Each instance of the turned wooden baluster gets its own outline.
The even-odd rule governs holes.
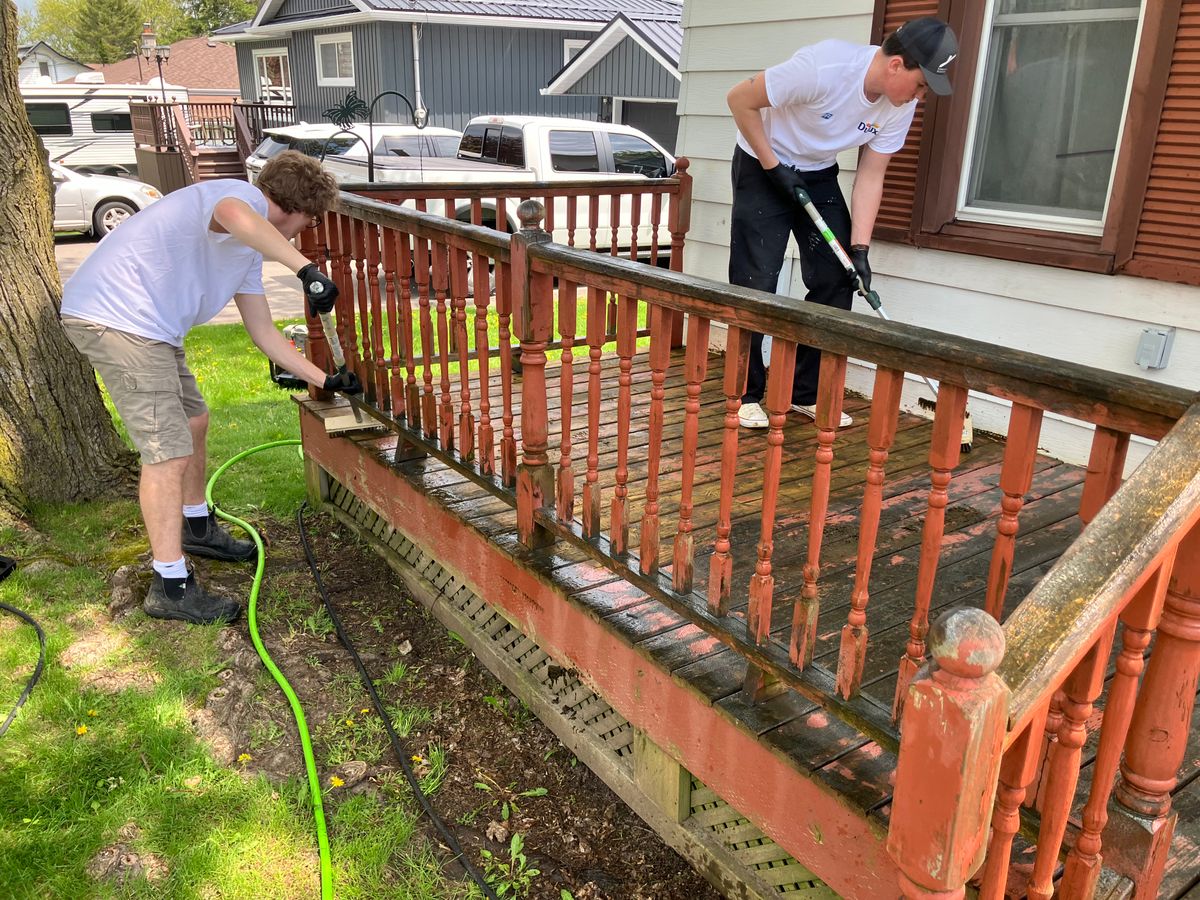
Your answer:
[[[572,193],[566,199],[566,214],[567,222],[566,226],[567,236],[567,246],[571,247],[575,247],[575,239],[576,229],[578,225],[578,198],[576,194]]]
[[[1102,689],[1115,627],[1115,622],[1102,626],[1098,640],[1064,683],[1061,703],[1063,716],[1056,743],[1051,749],[1046,762],[1048,773],[1033,871],[1027,895],[1030,900],[1049,900],[1054,894],[1053,880],[1079,777],[1079,766],[1086,737],[1086,722]]]
[[[1094,433],[1079,511],[1079,518],[1085,525],[1092,521],[1101,508],[1116,491],[1120,484],[1129,445],[1129,434],[1098,426]],[[1049,709],[1036,788],[1027,795],[1024,805],[1041,811],[1046,789],[1047,771],[1046,762],[1050,750],[1056,741],[1063,717],[1062,708],[1062,690],[1054,692]]]
[[[417,380],[417,362],[415,352],[412,294],[413,253],[409,234],[397,232],[396,237],[399,252],[398,263],[400,290],[400,327],[405,367],[405,398],[404,405],[406,420],[409,427],[417,430],[421,429],[421,415],[420,392]]]
[[[1149,900],[1157,895],[1172,840],[1177,814],[1171,807],[1171,797],[1187,747],[1200,669],[1200,525],[1193,525],[1178,547],[1150,659],[1142,682],[1124,750],[1124,756],[1104,837],[1106,866],[1130,878],[1135,884],[1134,900]]]
[[[472,263],[474,303],[475,350],[478,368],[479,401],[478,450],[478,464],[481,474],[490,475],[495,471],[494,456],[495,452],[490,397],[490,356],[487,318],[491,292],[490,277],[490,258],[475,252]],[[479,225],[482,221],[482,201],[477,198],[472,200],[471,209],[472,223]]]
[[[370,314],[370,343],[372,350],[371,358],[372,362],[370,376],[375,404],[380,407],[391,406],[386,400],[388,394],[388,359],[384,351],[383,304],[383,294],[380,281],[381,254],[380,241],[380,228],[374,224],[367,224],[365,231],[368,279],[368,295]]]
[[[573,348],[577,323],[578,285],[560,278],[558,292],[558,312],[559,332],[562,343],[562,352],[560,360],[561,434],[557,489],[557,516],[564,521],[571,521],[574,517],[574,477],[572,463],[572,415],[574,376]]]
[[[649,195],[651,200],[650,215],[651,232],[650,247],[650,265],[658,267],[661,249],[660,244],[659,232],[662,222],[663,193],[655,192]]]
[[[922,669],[909,683],[886,847],[900,870],[900,888],[906,900],[959,900],[965,896],[965,882],[983,863],[989,813],[993,806],[1007,717],[1008,689],[995,671],[1004,654],[1004,636],[999,624],[980,609],[959,609],[942,616],[928,632],[933,664]],[[961,443],[961,432],[953,437]]]
[[[401,344],[397,297],[397,250],[396,246],[397,232],[389,227],[381,232],[385,291],[386,295],[386,316],[389,341],[389,353],[385,360],[384,380],[386,385],[387,411],[395,418],[402,417],[404,404],[403,389],[403,380],[401,372]]]
[[[1005,753],[1001,763],[994,809],[992,815],[992,830],[979,894],[980,900],[1005,900],[1013,839],[1020,827],[1020,809],[1027,790],[1036,775],[1042,744],[1042,734],[1046,711],[1043,707]]]
[[[347,364],[357,373],[367,400],[374,402],[375,388],[371,370],[372,351],[370,334],[371,294],[368,289],[366,239],[366,223],[356,219],[351,219],[353,247],[355,262],[355,294],[358,306],[357,325],[353,316],[348,320],[346,331],[348,338],[346,353]],[[361,331],[361,351],[356,343],[356,335]]]
[[[585,536],[593,538],[600,536],[601,524],[602,495],[598,469],[598,449],[601,403],[601,364],[602,350],[605,338],[605,294],[600,289],[589,286],[587,292],[586,332],[589,351],[588,378],[588,445],[586,477],[582,497],[582,525]]]
[[[460,379],[457,447],[460,457],[465,460],[473,458],[475,450],[475,426],[470,381],[470,348],[467,336],[466,296],[468,292],[468,253],[464,250],[454,247],[451,251],[454,345],[457,351]],[[472,290],[479,284],[476,278]]]
[[[532,272],[528,255],[528,246],[549,241],[551,236],[538,227],[544,216],[544,207],[537,201],[523,201],[517,209],[522,229],[512,236],[511,253],[514,286],[519,290],[518,325],[521,340],[522,386],[522,457],[517,472],[517,521],[519,538],[524,545],[532,548],[546,546],[554,541],[553,533],[536,523],[535,514],[539,511],[554,512],[554,472],[549,460],[548,410],[545,349],[552,336],[554,312],[553,279],[549,274]]]
[[[1108,690],[1090,794],[1082,816],[1082,828],[1068,857],[1060,888],[1062,898],[1093,898],[1101,871],[1102,834],[1108,821],[1108,806],[1135,707],[1139,682],[1145,665],[1144,656],[1160,617],[1170,578],[1174,556],[1172,552],[1121,613],[1122,631],[1122,649],[1116,660],[1116,673]]]
[[[638,239],[641,220],[641,204],[642,198],[640,194],[632,194],[630,198],[631,217],[630,222],[630,259],[636,261],[638,258]]]
[[[327,344],[319,317],[312,315],[307,303],[303,303],[303,310],[307,325],[307,339],[305,347],[306,357],[317,367],[327,372],[331,369]],[[306,229],[300,232],[299,247],[302,253],[328,275],[328,267],[323,235],[327,225],[323,222],[317,229]],[[320,384],[309,383],[307,392],[312,399],[330,399],[334,394],[323,390]]]
[[[819,612],[818,580],[820,567],[820,558],[832,476],[833,446],[841,417],[847,361],[846,357],[826,352],[821,356],[816,422],[818,439],[813,476],[808,534],[808,553],[803,572],[804,584],[800,596],[794,605],[789,653],[793,663],[802,669],[811,662],[817,635]]]
[[[875,549],[881,512],[885,466],[896,432],[904,378],[903,371],[879,367],[876,372],[868,434],[869,462],[860,517],[859,540],[854,583],[847,623],[842,630],[837,677],[837,689],[840,695],[848,699],[859,691],[865,662],[868,634],[866,611],[869,597],[868,586]]]
[[[732,581],[731,530],[731,513],[736,481],[739,423],[738,415],[747,379],[750,346],[750,332],[730,324],[727,330],[723,392],[726,397],[721,462],[720,494],[714,551],[711,557],[708,586],[708,609],[715,615],[725,615],[728,611]]]
[[[589,238],[588,247],[591,252],[597,252],[598,247],[599,209],[600,201],[600,197],[593,195],[588,195],[588,218]]]
[[[415,267],[418,295],[418,311],[422,366],[422,394],[420,408],[420,417],[426,438],[433,438],[437,432],[436,402],[434,393],[432,356],[434,347],[433,326],[430,297],[430,253],[429,242],[422,238],[415,238]],[[418,201],[418,210],[423,211],[424,201]]]
[[[905,654],[901,657],[892,714],[896,722],[901,718],[909,683],[924,659],[928,618],[941,544],[944,532],[945,511],[952,471],[959,463],[963,420],[967,399],[966,387],[943,382],[940,387],[935,415],[930,453],[931,487],[923,529],[914,610]]]
[[[614,194],[608,197],[609,217],[609,254],[614,258],[618,256],[618,229],[620,218],[620,212],[619,197]],[[619,307],[623,298],[615,294],[610,294],[608,311],[609,335],[617,334],[618,326]],[[598,208],[603,198],[598,196],[592,199]]]
[[[683,441],[679,523],[673,546],[672,579],[674,589],[681,594],[692,590],[694,575],[693,492],[699,433],[700,394],[707,375],[710,320],[692,313],[687,320],[688,336],[684,367],[686,386],[685,417]],[[660,199],[662,195],[656,194],[655,198]]]
[[[342,349],[347,368],[359,375],[361,382],[362,374],[357,367],[357,339],[354,324],[355,279],[352,263],[355,253],[353,237],[356,224],[350,217],[344,215],[339,217],[340,249],[340,268],[339,296],[336,302],[336,330]]]
[[[496,301],[498,316],[498,335],[501,364],[502,404],[502,420],[503,424],[500,448],[500,468],[502,482],[509,487],[515,483],[516,471],[516,447],[513,424],[513,373],[510,322],[514,289],[511,263],[496,262]]]
[[[1000,482],[1002,492],[1001,515],[997,525],[997,535],[990,562],[985,608],[999,622],[1002,618],[1004,602],[1013,564],[1016,536],[1019,525],[1019,513],[1024,503],[1024,497],[1031,488],[1043,413],[1042,409],[1014,403],[1011,412]]]
[[[430,250],[433,260],[433,285],[435,294],[436,310],[437,345],[440,374],[440,401],[438,411],[438,433],[441,446],[446,449],[454,448],[455,439],[453,406],[451,396],[452,384],[450,376],[450,328],[447,298],[449,291],[449,270],[448,247],[436,241],[431,241]]]
[[[774,579],[772,573],[773,535],[781,474],[784,438],[783,429],[790,406],[791,386],[796,348],[795,343],[776,337],[772,340],[771,361],[764,401],[769,422],[763,464],[763,494],[760,518],[760,536],[757,544],[755,571],[750,580],[746,625],[749,637],[759,646],[765,646],[770,640]],[[763,698],[771,679],[755,665],[748,664],[743,690],[755,701]]]
[[[637,300],[632,298],[620,297],[618,306],[619,312],[617,324],[617,347],[619,362],[617,425],[618,433],[618,454],[614,493],[610,509],[610,534],[612,553],[618,555],[626,553],[629,548],[629,527],[627,503],[628,487],[628,457],[632,402],[632,361],[636,348],[637,316]]]
[[[656,305],[650,307],[651,342],[649,356],[651,375],[651,394],[648,442],[648,461],[645,503],[641,525],[640,570],[644,575],[657,571],[659,566],[659,477],[664,419],[664,387],[666,372],[670,362],[670,336],[672,325],[672,311],[664,307]]]

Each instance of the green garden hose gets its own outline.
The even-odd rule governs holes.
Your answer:
[[[263,663],[287,698],[296,722],[301,742],[316,825],[319,851],[322,900],[330,900],[333,896],[331,858],[320,782],[313,754],[311,740],[303,709],[293,689],[269,655],[259,635],[256,618],[256,607],[265,567],[265,551],[261,537],[257,530],[247,522],[219,508],[213,503],[212,494],[215,483],[230,466],[255,453],[283,446],[296,446],[301,443],[299,439],[286,439],[266,443],[238,453],[220,466],[212,475],[206,486],[206,500],[220,518],[241,528],[251,536],[257,548],[257,563],[247,609],[248,628],[254,646]]]

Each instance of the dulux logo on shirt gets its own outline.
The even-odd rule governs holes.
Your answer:
[[[872,135],[877,135],[879,132],[880,123],[863,122],[858,123],[857,129],[859,130]]]

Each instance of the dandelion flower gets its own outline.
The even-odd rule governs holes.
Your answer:
[[[252,755],[248,753],[243,753],[238,756],[237,761],[243,765],[247,763],[253,759]]]
[[[89,709],[86,714],[90,717],[94,717],[98,716],[97,710],[93,709]]]
[[[424,762],[424,758],[420,754],[415,754],[411,756],[411,761],[415,763],[420,763]]]
[[[85,725],[81,725],[76,728],[76,734],[82,736],[88,732],[88,727]]]
[[[330,786],[334,788],[342,787],[345,783],[343,779],[336,775],[330,776],[329,782]]]
[[[369,708],[362,708],[360,711],[361,714],[365,714],[369,713]]]
[[[353,718],[347,718],[344,723],[348,726],[353,726],[354,722]]]

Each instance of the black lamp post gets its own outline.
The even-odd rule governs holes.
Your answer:
[[[427,123],[427,110],[423,108],[419,109],[414,108],[413,104],[403,93],[393,90],[388,90],[378,93],[371,102],[368,113],[369,142],[367,147],[368,155],[368,181],[374,183],[374,155],[373,151],[374,143],[373,136],[374,114],[375,106],[381,98],[391,95],[399,97],[409,108],[413,124],[419,129],[423,129]]]
[[[152,60],[156,63],[160,82],[161,95],[164,106],[168,103],[165,91],[165,80],[163,74],[163,64],[170,58],[170,45],[157,45],[156,36],[149,22],[146,22],[140,37],[140,55],[145,58],[148,62]]]

